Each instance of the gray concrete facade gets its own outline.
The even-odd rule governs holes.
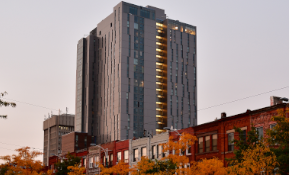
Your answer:
[[[62,153],[62,141],[61,136],[65,134],[67,134],[73,131],[74,131],[74,115],[70,114],[62,114],[60,115],[53,115],[49,118],[48,118],[43,122],[44,138],[44,148],[43,161],[44,165],[49,165],[49,159],[52,155],[53,154],[57,155]]]
[[[193,49],[197,47],[195,41],[196,27],[166,18],[165,10],[150,6],[143,7],[127,3],[122,1],[113,8],[113,12],[99,23],[90,33],[90,35],[78,41],[77,50],[76,89],[76,104],[75,131],[86,132],[92,135],[95,143],[106,143],[112,141],[144,137],[144,130],[150,131],[153,135],[164,132],[163,127],[172,126],[179,129],[191,126],[197,125],[196,106],[196,83],[196,54]],[[171,53],[173,50],[173,59]]]
[[[133,167],[135,165],[141,160],[142,156],[148,157],[150,159],[155,160],[153,159],[158,159],[158,160],[166,156],[168,156],[168,152],[163,153],[162,150],[162,145],[168,142],[169,138],[169,132],[165,132],[160,134],[159,134],[152,137],[146,137],[134,140],[129,140],[129,163],[130,167]],[[147,154],[145,155],[142,154],[143,148],[146,149],[145,153]],[[137,150],[138,155],[137,156],[135,160],[135,150]]]

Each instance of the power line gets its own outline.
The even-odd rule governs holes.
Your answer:
[[[17,100],[5,98],[2,99],[4,99],[13,101],[26,104],[29,105],[43,108],[57,111],[59,110],[55,109],[54,109],[42,106],[29,103],[25,102],[22,102]]]
[[[238,99],[232,101],[226,102],[219,104],[215,105],[200,109],[199,109],[195,111],[200,111],[208,109],[215,107],[221,106],[227,104],[233,103],[239,101],[254,97],[258,96],[272,92],[284,89],[289,87],[290,86],[286,86],[281,88],[271,90],[266,92],[258,93],[260,94],[253,95]],[[42,106],[29,103],[25,102],[23,102],[12,99],[2,98],[5,99],[15,101],[21,103],[27,104],[30,105],[47,109],[54,110],[58,111],[58,110]],[[155,123],[150,125],[156,125],[156,122],[157,121],[153,121],[151,122],[144,123],[144,125],[146,124]],[[190,112],[186,113],[185,113],[178,115],[178,117],[183,116],[190,113]],[[171,118],[175,118],[175,116],[169,116],[171,117],[167,117],[167,119]],[[107,120],[99,119],[100,121],[104,122]],[[115,124],[115,122],[113,123],[112,121],[110,122],[107,121],[108,123],[113,124]],[[128,120],[127,120],[121,120],[119,121],[128,122]],[[122,128],[121,130],[123,130]]]

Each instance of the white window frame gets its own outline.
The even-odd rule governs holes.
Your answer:
[[[90,157],[89,160],[89,168],[93,168],[93,157]]]
[[[121,157],[122,153],[120,150],[118,153],[117,151],[117,162],[120,162],[122,159],[122,155]],[[120,158],[119,160],[119,156],[120,154]]]
[[[190,148],[192,147],[187,145],[186,154],[187,155],[191,155],[191,151],[189,154],[189,150],[188,152],[189,148]]]
[[[124,153],[124,163],[129,163],[129,150],[126,150],[122,153]],[[127,152],[127,155],[126,154]],[[126,158],[127,157],[127,160]]]

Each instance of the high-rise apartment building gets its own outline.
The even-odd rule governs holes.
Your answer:
[[[43,161],[44,165],[49,165],[49,156],[50,158],[53,154],[56,155],[61,154],[62,152],[62,141],[61,136],[70,132],[74,131],[74,115],[70,114],[63,114],[59,115],[53,115],[49,118],[48,118],[43,122],[44,138],[44,150]]]
[[[172,126],[179,129],[197,125],[197,98],[196,73],[197,69],[196,36],[196,27],[179,21],[166,18],[165,10],[150,6],[143,7],[121,1],[113,8],[113,12],[96,26],[87,37],[80,39],[77,46],[76,94],[75,131],[86,132],[93,136],[94,142],[103,143],[118,140],[142,137],[145,129],[155,134],[164,132],[163,128]]]

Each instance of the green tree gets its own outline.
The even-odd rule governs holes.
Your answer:
[[[4,106],[5,107],[9,106],[16,107],[16,104],[12,102],[9,102],[5,101],[2,99],[1,98],[3,98],[3,96],[7,95],[7,92],[2,92],[4,93],[0,93],[0,102],[0,107]],[[7,118],[7,115],[0,115],[0,118]]]
[[[285,116],[289,113],[289,110],[284,111],[283,109],[277,109],[278,115],[271,118],[271,120],[277,122],[277,125],[271,129],[267,129],[267,142],[270,146],[271,152],[272,150],[275,154],[277,159],[277,161],[279,164],[279,173],[283,175],[288,174],[289,174],[289,118]]]
[[[246,132],[241,130],[240,128],[234,127],[236,133],[237,132],[239,136],[239,139],[234,139],[234,145],[239,149],[235,149],[234,152],[235,156],[232,158],[226,160],[230,163],[228,164],[236,164],[233,162],[237,162],[240,163],[244,161],[245,159],[245,158],[242,153],[242,152],[247,150],[251,148],[257,144],[261,145],[263,143],[259,141],[259,137],[258,133],[255,128],[256,127],[251,127],[251,129],[247,134]]]
[[[67,168],[70,166],[75,166],[75,165],[80,163],[81,158],[79,157],[77,157],[69,153],[66,155],[66,159],[65,159],[61,162],[57,162],[55,165],[56,171],[56,175],[64,175],[69,173],[71,171]]]

